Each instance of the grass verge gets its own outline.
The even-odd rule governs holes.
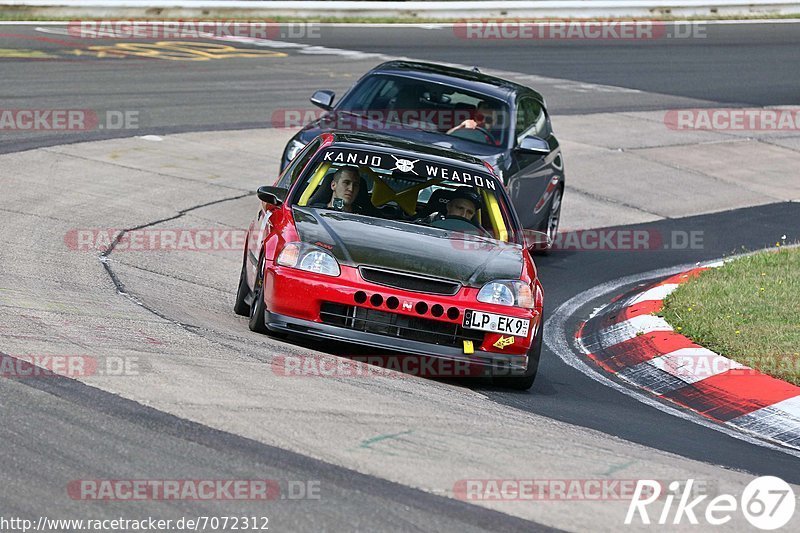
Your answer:
[[[777,378],[800,385],[800,248],[779,248],[778,250],[762,252],[732,261],[719,268],[708,270],[695,279],[682,285],[666,298],[660,315],[678,331],[700,345],[722,355]]]

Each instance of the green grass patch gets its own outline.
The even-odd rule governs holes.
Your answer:
[[[703,272],[699,277],[682,285],[666,298],[661,315],[678,331],[702,346],[757,370],[800,386],[800,248],[780,248],[776,250],[762,252],[735,260],[720,267]]]

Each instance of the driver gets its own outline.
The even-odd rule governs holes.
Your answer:
[[[427,217],[418,221],[424,224],[430,224],[438,220],[442,220],[452,218],[459,218],[469,222],[477,226],[473,220],[474,217],[481,206],[481,202],[479,194],[470,187],[460,187],[450,192],[450,198],[446,205],[444,213],[438,212],[434,212]]]
[[[464,197],[452,198],[447,204],[446,209],[447,216],[457,216],[469,220],[473,218],[478,208],[472,200]]]
[[[491,130],[494,120],[494,111],[487,101],[481,101],[477,106],[475,115],[475,119],[466,119],[460,124],[452,128],[445,133],[450,134],[461,129],[471,129],[482,128],[486,130]]]

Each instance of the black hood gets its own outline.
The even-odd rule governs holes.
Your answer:
[[[302,241],[329,249],[341,264],[352,266],[370,266],[446,279],[454,280],[468,286],[479,287],[487,282],[498,279],[519,279],[523,268],[523,258],[521,246],[415,224],[394,221],[322,209],[294,206],[293,211],[298,234]]]

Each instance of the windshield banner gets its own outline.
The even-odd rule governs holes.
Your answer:
[[[488,175],[471,170],[418,159],[408,159],[399,157],[393,154],[369,152],[358,150],[347,150],[335,148],[330,148],[325,151],[322,157],[324,162],[330,162],[335,164],[367,166],[392,172],[396,171],[408,175],[416,175],[423,179],[440,179],[483,188],[490,190],[497,190],[496,179]]]

